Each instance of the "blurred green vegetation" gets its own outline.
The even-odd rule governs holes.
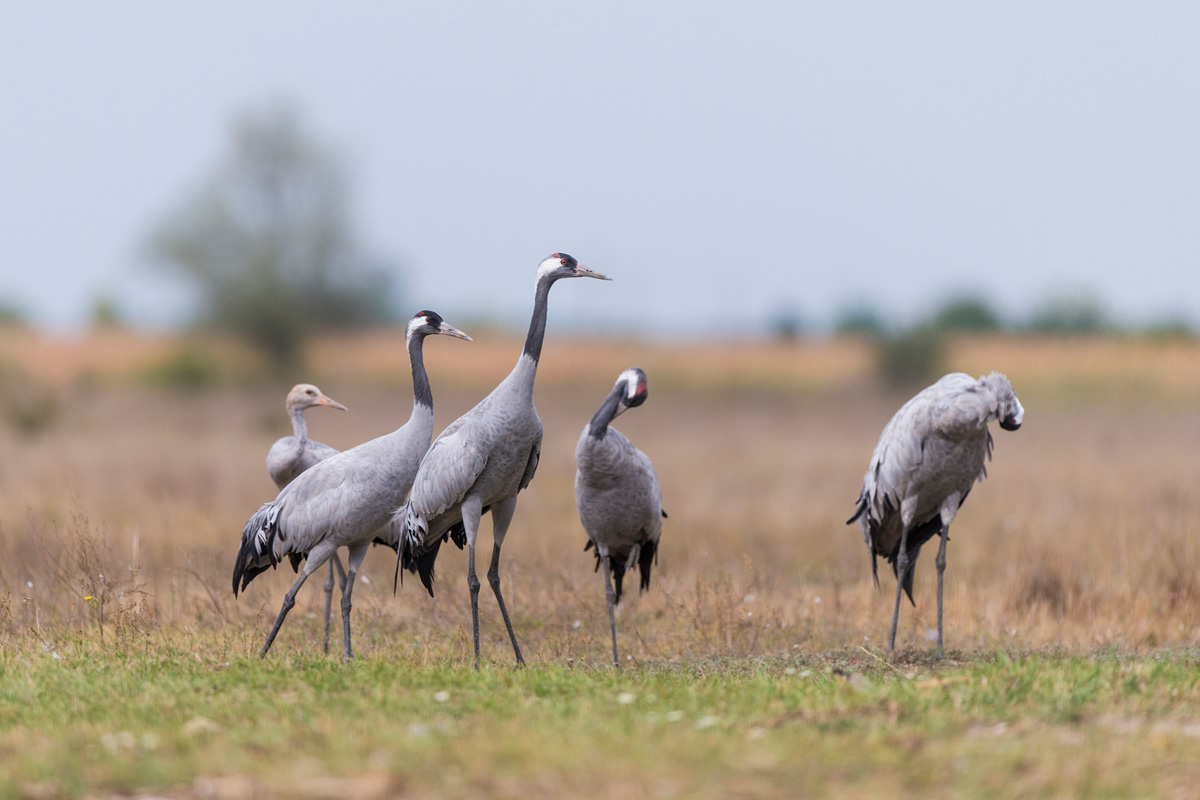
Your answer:
[[[344,170],[338,158],[303,127],[296,114],[285,106],[246,115],[235,124],[228,151],[199,186],[155,226],[149,238],[148,255],[160,269],[186,279],[201,296],[201,322],[242,337],[264,350],[278,375],[298,369],[307,338],[320,331],[352,329],[394,320],[393,266],[368,254],[353,232]]]

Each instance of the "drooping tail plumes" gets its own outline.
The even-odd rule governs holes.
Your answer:
[[[657,543],[649,539],[643,543],[635,546],[625,557],[610,554],[608,558],[614,584],[614,604],[618,604],[622,598],[624,576],[628,569],[632,568],[633,562],[637,562],[640,575],[640,591],[646,591],[650,586],[652,566],[657,560]],[[594,571],[598,571],[601,565],[602,558],[597,547],[595,554],[596,562]],[[585,552],[594,548],[594,543],[589,539],[584,548]]]
[[[233,570],[232,586],[235,597],[259,574],[277,565],[278,560],[275,556],[273,545],[278,532],[277,527],[279,508],[275,502],[269,502],[260,507],[246,524]]]

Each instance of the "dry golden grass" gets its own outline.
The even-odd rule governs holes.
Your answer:
[[[669,514],[652,591],[626,602],[619,621],[622,652],[636,659],[665,660],[789,653],[881,642],[886,634],[894,582],[882,563],[880,592],[872,585],[869,560],[857,530],[845,525],[876,437],[904,397],[874,384],[870,349],[854,341],[695,346],[552,339],[544,353],[536,397],[546,435],[539,475],[520,501],[503,560],[505,588],[523,646],[532,660],[606,659],[603,591],[575,512],[572,486],[576,437],[622,368],[636,363],[647,370],[652,391],[647,405],[621,418],[618,426],[655,460]],[[262,463],[271,440],[288,432],[281,401],[286,387],[176,392],[141,390],[127,380],[170,352],[172,343],[116,334],[78,342],[54,342],[7,331],[0,338],[0,358],[54,393],[62,407],[56,423],[35,436],[0,427],[0,625],[11,635],[50,638],[85,631],[169,637],[197,630],[227,632],[240,652],[256,651],[293,575],[285,568],[261,577],[235,602],[228,580],[242,525],[258,505],[276,494]],[[997,430],[996,461],[957,519],[948,552],[946,637],[949,648],[969,651],[1001,644],[1020,648],[1129,649],[1196,643],[1200,594],[1195,443],[1200,439],[1200,346],[1186,342],[990,339],[960,341],[951,352],[951,367],[971,372],[1007,371],[1028,410],[1026,425],[1014,435]],[[410,581],[393,597],[391,553],[377,548],[368,557],[355,598],[358,648],[414,648],[467,660],[469,630],[464,556],[451,548],[442,555],[435,600]],[[360,337],[327,339],[314,348],[309,379],[349,406],[350,413],[311,412],[314,437],[342,449],[391,429],[406,418],[412,401],[399,333],[387,331]],[[432,339],[426,349],[440,429],[489,391],[514,364],[520,339],[485,333],[472,344]],[[935,618],[932,552],[917,565],[916,608],[901,609],[900,645],[922,649]],[[319,588],[309,586],[275,646],[309,652],[319,646]],[[490,597],[483,593],[485,655],[504,662],[512,656]],[[215,352],[245,371],[248,355],[227,346]]]

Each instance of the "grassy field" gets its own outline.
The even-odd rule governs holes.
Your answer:
[[[356,663],[321,654],[320,580],[310,581],[265,663],[255,657],[293,575],[287,568],[262,576],[235,602],[228,581],[242,525],[275,492],[262,462],[271,441],[287,432],[282,387],[255,382],[256,360],[235,346],[201,343],[183,357],[204,389],[156,389],[181,361],[178,343],[111,334],[82,342],[54,341],[9,331],[0,339],[0,694],[0,797],[764,796],[1187,797],[1200,782],[1200,538],[1197,531],[1200,345],[1188,341],[968,339],[952,347],[950,369],[1007,372],[1028,412],[1020,432],[999,432],[989,479],[973,493],[950,533],[946,590],[947,659],[934,658],[928,639],[935,617],[932,552],[917,564],[916,608],[904,605],[895,660],[883,653],[894,583],[886,573],[877,592],[858,529],[845,526],[877,435],[905,396],[875,384],[870,349],[855,341],[703,347],[549,340],[536,391],[546,435],[538,477],[521,499],[501,564],[505,592],[530,668],[518,671],[490,593],[481,594],[484,670],[471,671],[465,556],[452,548],[440,559],[435,599],[408,582],[393,596],[391,551],[373,550],[355,592]],[[573,443],[621,369],[637,363],[649,373],[651,399],[617,423],[657,464],[669,517],[651,592],[630,596],[617,618],[624,668],[610,668],[603,590],[573,507]],[[412,395],[397,333],[321,341],[304,376],[352,409],[309,413],[313,436],[341,449],[391,429],[408,417]],[[471,406],[512,368],[520,340],[471,330],[475,343],[432,340],[426,349],[440,429]]]

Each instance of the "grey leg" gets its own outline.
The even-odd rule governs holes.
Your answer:
[[[332,600],[333,589],[335,585],[335,567],[338,577],[338,583],[344,591],[346,584],[346,576],[338,556],[335,552],[329,563],[328,576],[323,586],[325,595],[324,635],[323,652],[328,653]]]
[[[943,652],[943,594],[944,572],[946,564],[946,549],[948,538],[948,525],[942,524],[940,532],[940,543],[935,562],[938,580],[937,593],[937,630],[938,634],[937,643],[938,651]]]
[[[280,612],[260,652],[260,658],[265,658],[289,611],[294,607],[296,595],[311,572],[306,566],[295,583],[285,596]]]
[[[461,507],[463,523],[468,545],[468,573],[467,580],[470,593],[473,630],[474,653],[475,659],[474,666],[476,671],[479,671],[480,653],[479,620],[478,615],[478,596],[481,585],[476,574],[475,561],[476,541],[482,509],[481,503],[478,499],[467,497]]]
[[[501,591],[498,568],[501,544],[495,543],[488,575],[489,582],[498,602],[514,651],[517,663],[523,665],[525,662],[522,656],[508,612]]]
[[[615,600],[615,594],[613,586],[609,561],[606,553],[601,555],[601,561],[603,566],[606,590],[607,607],[612,637],[614,667],[620,669],[620,664],[618,655],[615,625],[615,614],[614,610]]]
[[[895,640],[897,631],[899,610],[903,591],[902,587],[909,565],[906,547],[908,530],[907,525],[902,532],[897,560],[897,582],[893,615],[889,643],[889,652],[893,652],[895,647]]]
[[[471,607],[473,628],[474,654],[475,658],[474,665],[475,670],[479,671],[480,652],[478,606],[478,597],[481,585],[476,575],[475,562],[475,542],[468,542],[468,585],[470,592]]]
[[[347,662],[353,659],[351,644],[351,637],[350,614],[352,606],[351,598],[357,572],[369,548],[369,544],[364,544],[349,550],[348,563],[349,570],[343,582],[343,593],[341,602],[343,622],[345,652],[344,657]]]
[[[489,582],[497,599],[514,651],[517,663],[523,665],[525,662],[522,656],[501,591],[498,566],[500,551],[509,526],[515,512],[517,497],[514,495],[492,505],[491,511],[493,526],[494,549],[488,574]]]

